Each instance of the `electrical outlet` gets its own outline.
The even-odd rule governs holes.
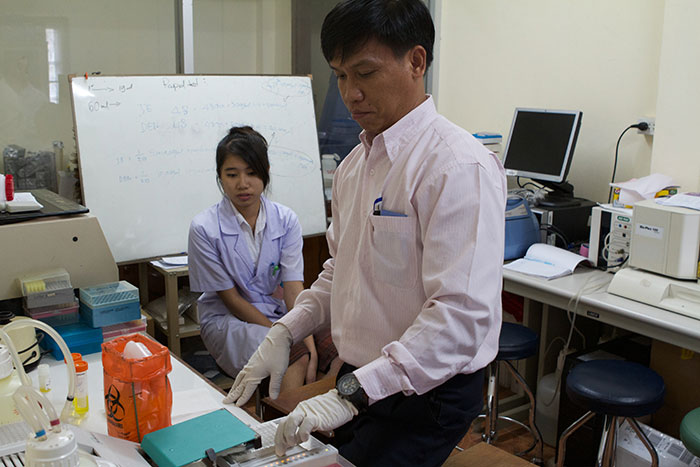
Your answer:
[[[655,118],[651,117],[642,117],[638,119],[637,123],[639,123],[646,122],[648,125],[648,129],[643,131],[638,129],[637,128],[637,133],[640,134],[650,135],[654,135],[655,129]]]

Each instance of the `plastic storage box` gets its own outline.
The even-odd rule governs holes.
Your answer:
[[[25,313],[33,319],[40,320],[53,327],[78,323],[79,319],[78,306],[78,302],[77,298],[73,297],[73,301],[69,303],[53,306],[37,308],[25,308]]]
[[[80,289],[80,305],[79,310],[83,321],[94,327],[103,327],[135,320],[141,318],[138,288],[125,281],[121,281]]]
[[[64,269],[57,269],[51,271],[21,278],[19,280],[25,302],[25,306],[29,309],[46,307],[59,305],[72,302],[74,298],[74,293],[68,272]]]
[[[106,342],[117,337],[124,335],[142,332],[146,331],[147,323],[147,318],[142,316],[142,319],[127,322],[104,327],[102,328],[103,340]]]
[[[66,343],[72,353],[77,352],[83,355],[94,353],[101,352],[101,345],[103,341],[102,329],[90,327],[84,323],[67,325],[55,327],[55,330],[59,333]],[[45,335],[40,344],[42,348],[49,350],[56,360],[63,360],[63,355],[58,345],[49,335]]]

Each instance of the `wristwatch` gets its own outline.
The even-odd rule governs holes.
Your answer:
[[[368,407],[369,400],[367,395],[354,373],[350,372],[345,374],[338,379],[336,384],[336,388],[340,396],[350,402],[360,411],[361,411]]]

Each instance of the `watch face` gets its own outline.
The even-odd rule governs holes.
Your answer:
[[[340,394],[344,396],[348,396],[353,394],[360,388],[360,384],[356,377],[355,377],[353,373],[349,373],[344,375],[338,380],[337,385],[337,389]]]

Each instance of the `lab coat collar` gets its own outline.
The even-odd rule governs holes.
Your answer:
[[[285,233],[283,221],[277,208],[272,201],[268,200],[265,196],[261,197],[263,203],[264,203],[266,215],[266,231],[263,240],[263,244],[267,238],[273,240],[282,237]]]
[[[220,227],[222,232],[227,235],[240,235],[242,231],[235,212],[228,199],[225,197],[218,203],[218,210]],[[265,197],[261,195],[261,200],[264,205],[266,216],[266,226],[263,238],[263,247],[266,238],[275,239],[284,235],[284,227],[281,220],[275,205]]]
[[[218,204],[218,214],[220,227],[223,234],[232,235],[238,235],[242,233],[242,231],[235,213],[228,198],[224,197]]]

